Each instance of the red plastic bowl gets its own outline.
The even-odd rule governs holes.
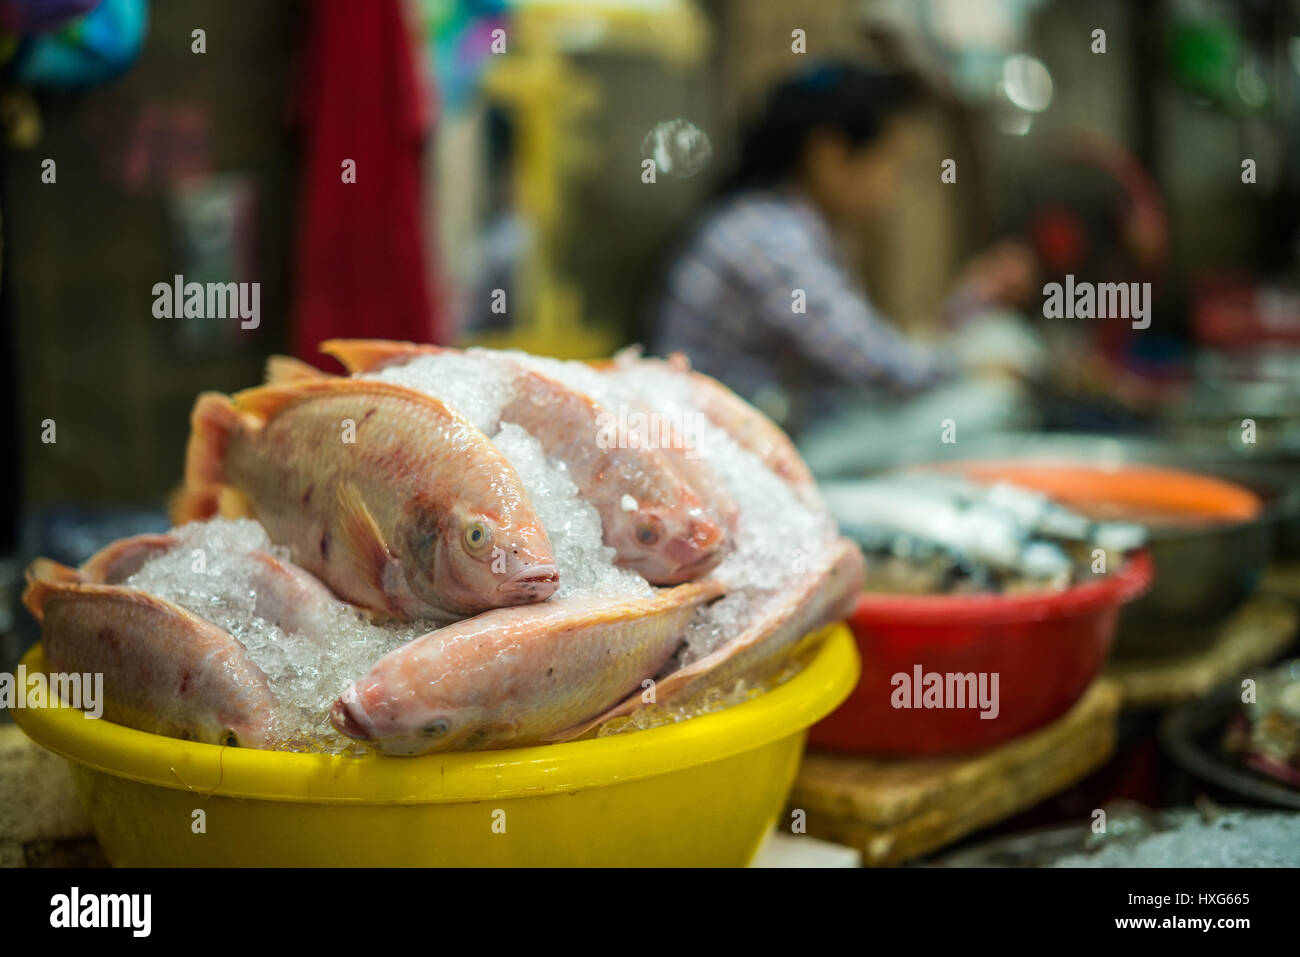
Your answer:
[[[1106,660],[1115,632],[1120,606],[1148,590],[1153,577],[1151,558],[1144,552],[1135,554],[1114,574],[1060,592],[961,596],[904,596],[864,593],[850,620],[862,658],[862,679],[844,704],[810,731],[810,744],[824,750],[888,756],[911,756],[962,753],[987,748],[1043,726],[1067,711],[1088,687]],[[923,673],[998,675],[998,716],[982,719],[980,707],[896,708],[892,700],[901,683],[893,680],[900,673],[911,679],[918,664]]]

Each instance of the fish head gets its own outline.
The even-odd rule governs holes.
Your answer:
[[[638,572],[654,584],[673,584],[695,579],[715,567],[724,555],[725,533],[721,524],[704,509],[698,506],[686,508],[637,503],[629,496],[625,496],[625,507],[617,513],[612,529],[606,540],[619,554],[619,563]]]
[[[382,680],[369,680],[349,687],[332,704],[329,720],[336,730],[385,754],[410,756],[443,751],[475,749],[491,745],[491,730],[497,726],[489,721],[481,707],[426,700],[428,696],[405,693]]]
[[[408,524],[407,547],[415,561],[408,566],[409,584],[418,597],[451,611],[468,614],[492,608],[543,601],[554,593],[560,580],[550,544],[540,524],[507,521],[487,513],[462,509],[416,520]]]

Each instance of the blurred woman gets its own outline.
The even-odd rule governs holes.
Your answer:
[[[837,63],[817,67],[775,87],[757,121],[743,137],[737,170],[723,185],[721,197],[668,271],[662,297],[655,309],[650,346],[655,353],[685,352],[699,370],[718,378],[761,407],[793,432],[832,413],[847,393],[862,398],[864,388],[911,395],[951,377],[962,365],[952,352],[911,341],[875,309],[846,257],[841,238],[858,230],[892,200],[898,172],[914,152],[913,120],[922,92],[912,79]],[[1007,245],[973,263],[947,311],[953,318],[983,303],[1025,293],[1032,274],[1027,252]]]

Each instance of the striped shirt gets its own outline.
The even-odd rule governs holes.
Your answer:
[[[844,257],[826,222],[810,203],[786,192],[752,191],[734,196],[709,216],[667,274],[665,292],[657,307],[651,351],[661,354],[684,351],[697,369],[726,383],[789,428],[798,428],[831,413],[850,393],[860,401],[866,388],[901,394],[918,391],[951,375],[956,365],[950,356],[910,341],[875,309]]]

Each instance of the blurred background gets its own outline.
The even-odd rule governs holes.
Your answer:
[[[18,603],[24,565],[38,554],[75,565],[113,538],[168,527],[166,499],[179,482],[195,394],[257,385],[268,355],[284,352],[336,370],[315,348],[328,336],[379,337],[521,349],[568,358],[604,357],[632,343],[683,351],[790,430],[818,478],[855,480],[908,463],[1057,456],[1092,465],[1139,462],[1190,470],[1244,484],[1262,505],[1249,521],[1153,533],[1158,591],[1123,618],[1108,679],[1100,743],[1057,778],[1042,772],[1093,740],[1070,725],[1026,767],[1024,781],[991,771],[1016,798],[959,834],[1041,801],[1002,830],[1083,817],[1109,799],[1183,805],[1217,781],[1230,801],[1299,808],[1294,775],[1286,791],[1211,760],[1234,700],[1207,691],[1295,648],[1300,572],[1300,0],[366,0],[0,0],[0,671],[11,671],[38,629]],[[1050,283],[1149,283],[1148,322],[1049,315]],[[190,282],[257,290],[248,318],[184,315],[183,285]],[[1300,661],[1277,680],[1291,687],[1284,753],[1300,756]],[[760,199],[737,199],[737,173],[758,163],[776,169]],[[833,415],[805,400],[827,379],[854,393]],[[909,78],[907,108],[873,80],[857,89],[858,74]],[[790,312],[791,288],[807,273],[809,309]],[[905,138],[882,118],[907,116]],[[975,805],[954,789],[955,815]]]
[[[921,340],[941,338],[943,305],[965,262],[994,241],[1011,239],[1032,252],[1037,279],[1017,318],[1020,338],[993,340],[992,350],[1042,349],[1032,377],[963,403],[971,429],[1119,433],[1200,443],[1225,457],[1294,458],[1300,326],[1300,111],[1300,5],[1292,0],[1103,0],[1085,5],[1054,0],[589,0],[421,0],[147,3],[142,0],[0,1],[3,250],[0,310],[5,468],[0,469],[0,624],[8,662],[17,651],[16,588],[23,562],[36,553],[75,563],[109,538],[165,522],[163,501],[179,479],[191,404],[200,389],[232,390],[258,382],[268,354],[289,351],[315,361],[315,342],[337,333],[505,346],[568,357],[600,356],[649,337],[665,269],[737,160],[741,133],[777,83],[828,59],[920,76],[929,91],[890,202],[857,227],[851,257],[874,306],[894,327]],[[1126,320],[1043,321],[1038,286],[1069,273],[1080,279],[1152,282],[1152,327],[1137,334]],[[907,459],[919,435],[905,416],[862,441],[863,429],[809,431],[804,447],[818,472],[861,472]],[[259,283],[259,321],[157,317],[155,285],[185,281]],[[1274,424],[1250,448],[1235,440],[1243,416]],[[944,160],[955,160],[955,183],[940,180]]]

